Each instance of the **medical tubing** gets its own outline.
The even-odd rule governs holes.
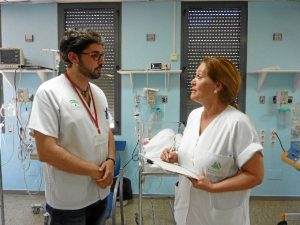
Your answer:
[[[135,154],[135,152],[139,143],[139,140],[138,140],[135,146],[130,159],[127,161],[123,167],[124,168],[133,160],[134,161],[138,161],[138,159],[135,159],[135,156],[138,156],[138,154]]]

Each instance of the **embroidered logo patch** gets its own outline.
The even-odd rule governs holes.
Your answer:
[[[79,110],[80,108],[80,106],[77,100],[69,100],[69,102],[71,105],[71,109],[74,110]]]
[[[218,162],[214,162],[211,166],[211,168],[217,171],[219,171],[221,168],[221,164]]]

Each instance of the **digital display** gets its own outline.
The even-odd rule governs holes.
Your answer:
[[[151,70],[161,70],[162,68],[162,63],[151,63]]]
[[[22,51],[21,49],[7,48],[0,48],[0,68],[18,68],[19,66],[24,64],[24,60]]]

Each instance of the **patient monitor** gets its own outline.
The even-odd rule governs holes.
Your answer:
[[[16,69],[23,65],[24,65],[24,58],[22,49],[12,48],[0,48],[0,69]]]

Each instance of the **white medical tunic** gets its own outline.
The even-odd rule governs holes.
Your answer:
[[[90,83],[91,90],[95,103],[99,126],[100,130],[99,134],[94,123],[74,89],[65,75],[61,75],[41,84],[35,95],[29,123],[28,127],[46,135],[57,138],[58,144],[80,158],[98,165],[105,161],[108,155],[108,141],[109,121],[107,107],[107,101],[103,91],[94,84]],[[79,209],[94,203],[99,200],[105,198],[109,193],[109,187],[102,189],[99,188],[91,177],[87,176],[78,175],[62,171],[46,163],[43,163],[45,180],[45,195],[47,203],[51,206],[58,209]],[[91,101],[90,108],[90,112],[94,115],[95,110]]]
[[[200,127],[200,119],[203,111],[203,107],[193,110],[189,116],[187,123],[178,153],[179,163],[182,166],[198,174],[207,176],[210,181],[217,182],[237,174],[243,165],[252,157],[254,153],[263,149],[261,145],[256,131],[254,127],[247,116],[233,107],[229,106],[210,123],[201,135],[199,135]],[[249,216],[249,202],[250,190],[219,193],[211,193],[192,187],[191,182],[185,177],[181,175],[178,187],[176,191],[174,208],[175,210],[175,218],[177,225],[250,225]]]

